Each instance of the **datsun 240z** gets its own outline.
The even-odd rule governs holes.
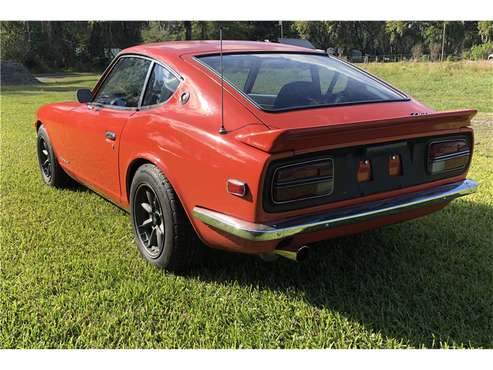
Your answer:
[[[44,105],[39,109],[35,123],[39,164],[44,182],[53,187],[63,186],[71,178],[90,188],[130,213],[137,245],[144,259],[161,268],[179,270],[186,268],[203,245],[266,257],[281,255],[298,260],[305,257],[310,243],[419,217],[440,210],[455,198],[474,192],[478,184],[466,177],[473,149],[473,132],[469,124],[476,110],[435,111],[381,80],[350,64],[319,51],[275,43],[228,41],[221,47],[218,41],[184,41],[142,45],[123,50],[109,66],[93,89],[82,89],[77,92],[78,101]]]

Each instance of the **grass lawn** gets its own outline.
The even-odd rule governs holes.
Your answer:
[[[0,266],[0,347],[7,348],[195,347],[319,348],[493,347],[493,63],[395,64],[370,64],[364,67],[439,110],[466,107],[478,108],[481,113],[476,125],[476,146],[470,177],[481,182],[480,193],[454,201],[447,209],[425,218],[321,243],[312,252],[312,258],[299,265],[283,259],[269,265],[254,257],[212,251],[201,266],[184,276],[177,276],[157,270],[142,261],[134,243],[128,215],[92,192],[84,189],[53,190],[42,184],[36,160],[33,122],[36,109],[43,103],[74,99],[75,88],[94,86],[97,76],[89,74],[45,77],[41,86],[3,88],[1,94]]]

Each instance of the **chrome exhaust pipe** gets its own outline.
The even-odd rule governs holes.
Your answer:
[[[275,249],[272,253],[275,255],[281,256],[297,262],[301,262],[309,257],[309,247],[307,246],[302,246],[296,250],[292,251],[292,250],[279,249]]]

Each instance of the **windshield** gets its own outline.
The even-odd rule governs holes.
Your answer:
[[[360,103],[384,102],[408,99],[405,96],[361,71],[334,58],[323,55],[307,54],[256,53],[251,54],[223,54],[224,79],[248,97],[262,109],[270,111],[277,111],[310,107]],[[220,73],[220,55],[200,56],[198,59],[213,69],[216,73]]]

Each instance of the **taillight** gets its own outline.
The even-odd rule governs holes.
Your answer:
[[[465,140],[446,140],[448,141],[434,142],[429,145],[428,152],[428,171],[432,174],[442,173],[456,170],[465,169],[469,162],[470,158],[470,148],[468,142]]]
[[[274,203],[284,203],[296,201],[330,195],[333,190],[333,160],[329,158],[320,159],[287,165],[277,168],[274,173],[272,187],[272,199]]]
[[[358,167],[357,178],[358,182],[366,182],[371,180],[371,162],[368,160],[360,160],[359,163]]]
[[[402,173],[402,168],[400,155],[396,154],[390,156],[389,161],[389,176],[400,176]]]

